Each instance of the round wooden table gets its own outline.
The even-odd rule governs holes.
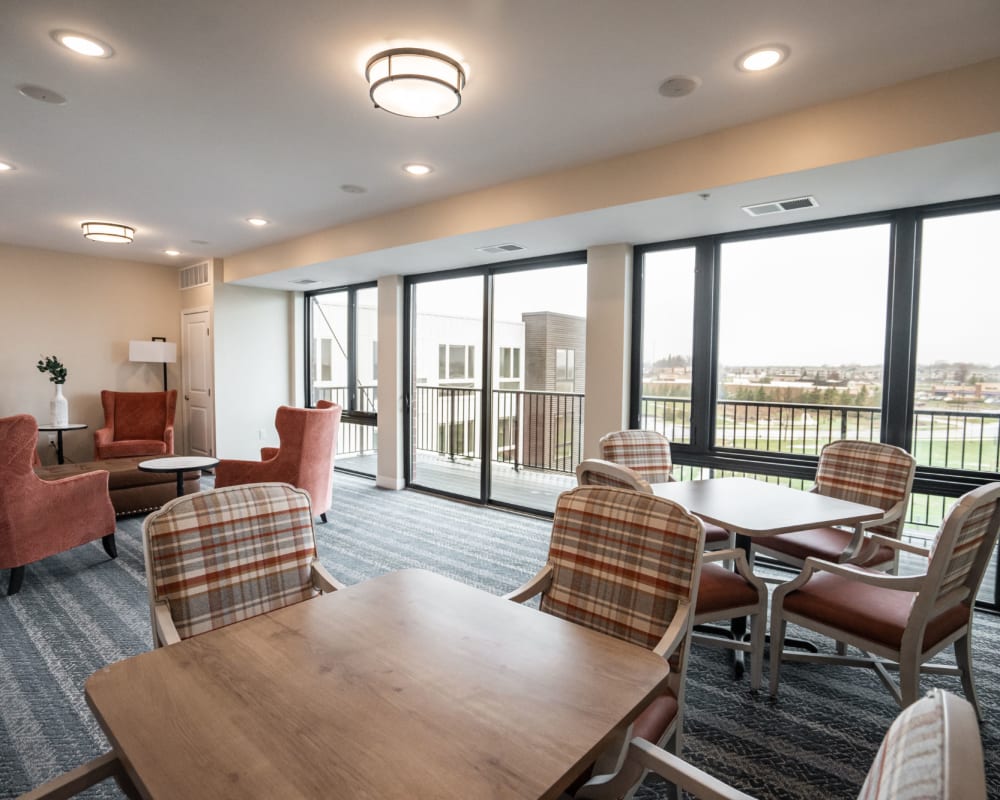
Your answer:
[[[64,425],[54,425],[50,424],[37,426],[39,432],[57,432],[57,456],[58,464],[64,464],[63,437],[63,432],[68,431],[85,429],[89,426],[84,423],[68,423]]]
[[[207,469],[215,466],[219,460],[212,457],[188,456],[172,456],[148,460],[138,463],[138,470],[148,472],[172,472],[176,474],[177,497],[184,495],[184,482],[183,475],[184,471]]]

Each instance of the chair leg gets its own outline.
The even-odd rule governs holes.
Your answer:
[[[765,627],[766,621],[766,612],[762,611],[753,616],[751,628],[751,657],[750,682],[752,691],[759,691],[762,681],[763,659],[766,631]]]
[[[328,522],[327,515],[325,512],[320,515],[321,520],[324,524]]]
[[[772,608],[771,634],[769,665],[770,677],[770,696],[776,697],[778,687],[782,653],[787,623],[781,618],[780,609]]]
[[[959,668],[964,693],[967,699],[974,707],[978,719],[981,723],[983,719],[975,690],[973,679],[972,664],[972,652],[971,631],[967,629],[966,635],[954,642],[954,650],[957,664]]]
[[[899,664],[899,674],[901,707],[905,709],[919,699],[920,665],[919,657],[914,654],[902,652]]]
[[[107,554],[113,559],[118,555],[114,532],[103,537],[102,538],[102,545]]]
[[[21,566],[12,568],[10,574],[7,595],[10,596],[19,592],[21,588],[25,572],[25,566]]]

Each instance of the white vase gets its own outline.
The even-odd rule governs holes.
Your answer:
[[[68,403],[63,394],[63,384],[55,384],[55,394],[53,398],[50,402],[50,417],[52,426],[63,426],[68,424]]]

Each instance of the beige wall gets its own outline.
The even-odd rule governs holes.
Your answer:
[[[735,184],[776,175],[839,164],[1000,131],[1000,103],[988,100],[1000,96],[1000,58],[930,76],[632,154],[520,180],[328,229],[226,259],[227,280],[238,280],[276,271],[414,243]]]
[[[178,343],[180,301],[175,267],[97,257],[83,256],[0,244],[0,320],[2,324],[2,345],[0,349],[0,417],[29,412],[42,422],[48,421],[53,385],[34,366],[41,356],[56,355],[69,370],[64,392],[68,400],[70,421],[89,424],[87,431],[65,433],[65,456],[74,462],[93,458],[93,432],[103,424],[99,392],[103,389],[127,391],[159,391],[162,387],[162,366],[129,363],[128,340],[161,336]],[[169,388],[179,387],[178,364],[168,366]],[[55,463],[54,450],[46,447],[42,436],[43,463]],[[94,245],[97,252],[112,245]]]
[[[295,329],[295,296],[290,293],[217,283],[214,294],[214,337],[216,440],[216,455],[221,458],[260,459],[260,446],[276,446],[278,442],[274,424],[275,409],[280,405],[293,404],[295,393],[291,383],[296,372],[292,361],[295,348],[292,337],[300,334]]]

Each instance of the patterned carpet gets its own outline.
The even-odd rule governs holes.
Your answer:
[[[141,546],[141,517],[119,521],[117,561],[108,560],[98,542],[29,566],[21,594],[0,600],[0,798],[10,798],[105,751],[107,745],[83,698],[82,683],[99,667],[149,649],[149,625]],[[750,694],[747,680],[733,681],[725,651],[696,648],[688,672],[685,757],[722,779],[759,798],[854,798],[886,728],[898,710],[873,673],[856,669],[798,664],[784,664],[778,703]],[[337,474],[334,507],[353,511],[330,514],[330,523],[317,527],[321,558],[330,571],[348,584],[403,567],[425,567],[496,594],[511,590],[532,575],[545,559],[550,524],[544,520],[466,505],[417,493],[380,491],[368,480]],[[979,613],[975,668],[977,684],[987,721],[982,727],[990,796],[1000,798],[1000,619]],[[667,797],[665,788],[652,777],[636,796],[644,800]],[[922,683],[961,692],[957,679],[932,675]],[[93,798],[120,798],[113,785],[101,785],[81,796]]]

